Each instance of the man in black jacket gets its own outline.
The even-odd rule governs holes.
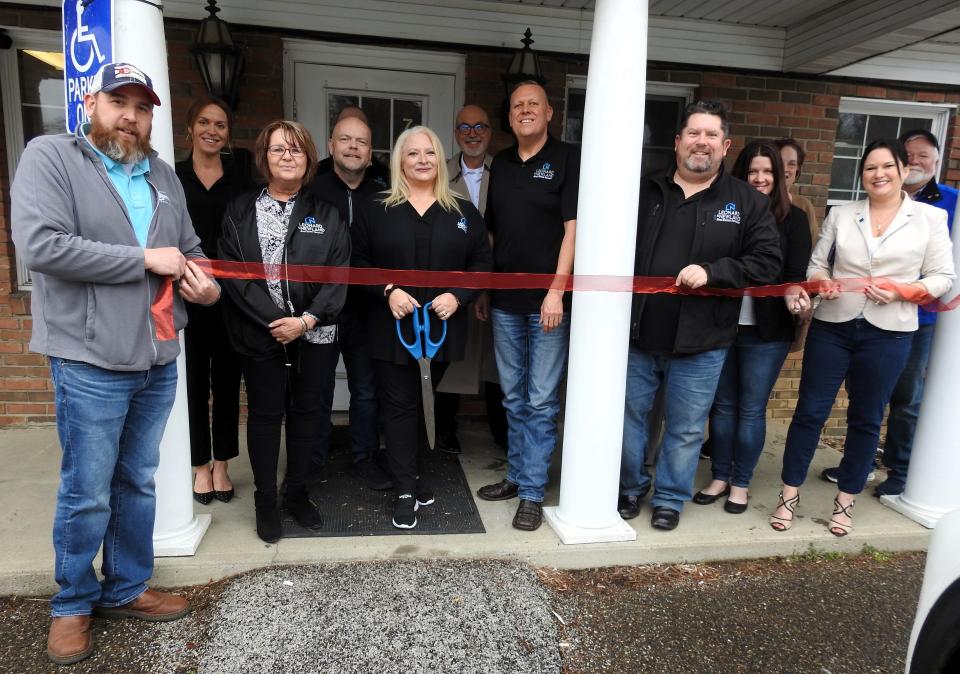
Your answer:
[[[686,107],[675,143],[676,167],[645,179],[641,185],[635,272],[638,276],[673,277],[680,294],[637,294],[633,303],[620,486],[619,512],[624,519],[636,517],[652,480],[645,466],[649,432],[647,418],[658,390],[663,387],[666,426],[657,462],[651,525],[667,531],[677,527],[683,503],[691,498],[703,430],[726,354],[736,335],[740,298],[687,294],[701,287],[737,288],[774,282],[782,266],[779,239],[767,197],[723,171],[723,159],[730,145],[725,108],[718,102],[700,101]]]
[[[369,353],[363,316],[367,301],[361,288],[351,287],[338,321],[338,344],[345,366],[350,394],[349,413],[349,429],[353,462],[351,473],[371,489],[384,490],[392,488],[392,480],[373,458],[379,447],[379,413],[374,362]],[[328,145],[333,170],[324,173],[318,172],[308,189],[321,199],[336,206],[345,222],[352,228],[359,208],[373,201],[380,192],[390,189],[386,176],[371,172],[371,130],[365,121],[357,115],[341,115],[332,132]],[[329,442],[329,426],[313,450],[314,475],[320,474],[327,457]]]

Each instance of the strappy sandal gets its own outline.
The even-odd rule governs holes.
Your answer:
[[[786,508],[791,513],[789,518],[780,517],[774,514],[769,515],[769,523],[772,529],[781,532],[789,530],[792,526],[794,513],[800,501],[799,492],[791,498],[785,500],[782,491],[778,495],[779,501],[775,511],[782,507]]]
[[[828,530],[831,534],[837,537],[843,537],[849,534],[852,530],[852,509],[856,500],[852,500],[847,506],[842,506],[836,497],[834,503],[835,508],[832,514],[833,516],[842,515],[847,517],[851,520],[851,524],[844,524],[832,518]]]

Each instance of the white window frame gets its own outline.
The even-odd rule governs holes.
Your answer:
[[[24,143],[19,73],[17,57],[18,50],[29,49],[44,51],[62,51],[62,37],[60,32],[16,27],[0,26],[12,40],[11,48],[0,51],[0,95],[2,99],[8,167],[8,173],[11,183],[24,148]],[[18,290],[24,291],[33,288],[29,273],[18,252],[16,258]]]
[[[841,97],[839,107],[839,113],[874,115],[930,119],[932,123],[930,130],[940,142],[941,148],[940,157],[935,175],[939,182],[942,173],[944,148],[946,143],[950,118],[955,112],[957,105],[942,103],[926,103],[851,97]],[[849,203],[845,199],[828,199],[827,207]]]
[[[687,104],[693,102],[695,92],[698,85],[683,83],[674,83],[654,81],[647,81],[645,95],[656,95],[683,98]],[[574,88],[586,91],[588,78],[584,75],[567,75],[564,96],[564,113],[562,133],[562,137],[566,138],[566,129],[569,107],[569,90]]]

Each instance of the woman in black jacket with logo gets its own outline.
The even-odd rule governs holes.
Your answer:
[[[307,129],[293,121],[277,121],[268,125],[256,140],[255,157],[259,170],[268,178],[268,185],[233,201],[225,214],[219,246],[220,259],[264,264],[265,280],[223,280],[227,302],[227,323],[234,348],[241,356],[248,397],[247,443],[254,476],[257,535],[267,542],[277,541],[281,530],[276,478],[282,422],[286,416],[287,469],[286,476],[286,508],[302,527],[317,528],[323,521],[309,498],[306,482],[313,447],[324,423],[329,423],[338,353],[335,346],[337,317],[346,298],[346,285],[293,282],[283,279],[283,265],[347,266],[350,258],[349,230],[334,206],[319,200],[302,187],[310,181],[317,166],[318,153]]]
[[[726,358],[710,415],[710,440],[713,480],[692,498],[695,504],[707,505],[728,494],[724,506],[726,513],[739,514],[746,511],[749,485],[765,441],[765,414],[769,397],[795,336],[795,321],[783,297],[760,298],[744,297],[741,303],[737,337]],[[808,220],[803,210],[791,204],[786,187],[781,156],[776,146],[767,141],[756,140],[747,144],[738,157],[730,173],[767,196],[776,222],[784,268],[775,283],[804,281],[812,247]]]
[[[398,136],[391,160],[391,189],[384,199],[363,210],[352,228],[354,266],[393,269],[447,271],[490,271],[493,263],[484,221],[471,202],[450,191],[442,147],[435,133],[426,127],[412,127]],[[415,527],[417,507],[434,503],[431,489],[417,478],[419,410],[421,390],[418,364],[400,343],[396,330],[397,319],[406,327],[405,339],[412,340],[410,314],[430,301],[431,339],[439,339],[441,322],[447,322],[447,337],[432,361],[431,378],[435,388],[450,361],[463,359],[466,336],[466,316],[462,309],[475,296],[475,291],[458,288],[403,287],[390,283],[367,288],[376,299],[368,305],[366,317],[372,356],[376,362],[381,410],[385,429],[388,458],[397,497],[393,519],[394,526],[407,529]]]

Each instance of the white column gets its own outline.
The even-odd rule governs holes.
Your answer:
[[[585,109],[578,208],[575,274],[633,275],[646,83],[648,4],[647,0],[597,0],[592,33]],[[634,540],[637,534],[617,513],[631,300],[630,292],[585,292],[574,292],[559,507],[545,509],[545,516],[564,544]]]
[[[212,518],[207,514],[195,516],[193,512],[191,463],[185,380],[185,369],[181,334],[181,353],[177,360],[178,380],[176,399],[160,447],[160,463],[156,476],[157,507],[154,530],[155,556],[182,556],[194,554]],[[151,142],[163,160],[172,165],[174,161],[171,102],[163,18],[158,1],[157,6],[138,0],[114,0],[114,60],[132,63],[152,78],[154,88],[162,103],[155,108]]]
[[[960,490],[956,487],[960,476],[960,436],[957,432],[956,414],[957,384],[960,378],[960,308],[938,314],[933,343],[905,489],[901,495],[880,497],[883,503],[928,528],[933,528],[944,514],[960,507]],[[952,237],[955,269],[960,272],[960,206],[954,216]],[[940,299],[946,303],[960,294],[960,279],[948,294]]]

